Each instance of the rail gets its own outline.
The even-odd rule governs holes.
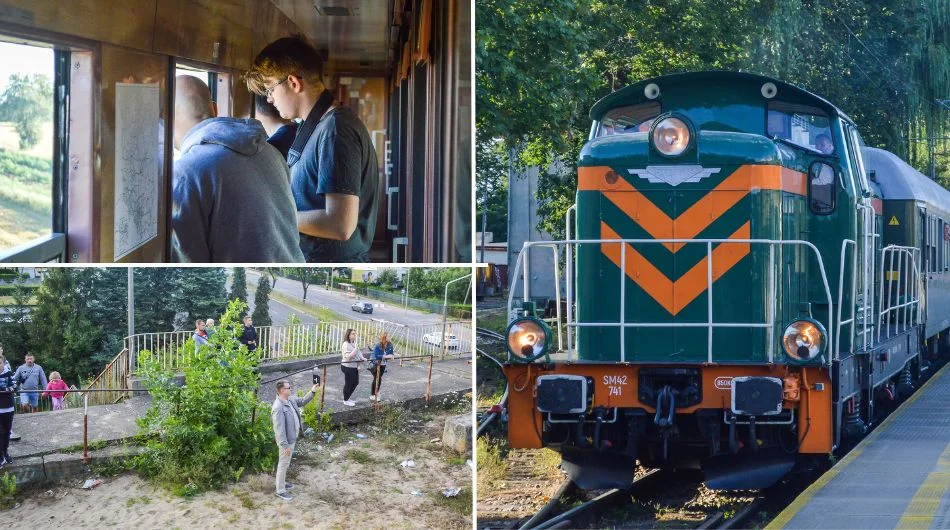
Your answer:
[[[82,390],[81,396],[86,404],[88,397],[87,392],[91,392],[93,396],[93,405],[116,403],[124,398],[128,397],[128,393],[122,389],[128,385],[129,349],[124,347],[121,352],[112,359],[98,376]]]
[[[878,314],[878,341],[880,341],[882,329],[887,328],[886,338],[892,337],[891,320],[894,315],[894,334],[898,334],[912,326],[918,325],[921,321],[920,301],[921,279],[918,261],[919,249],[913,247],[890,245],[882,249],[881,268],[881,283],[880,294],[881,308]],[[885,276],[885,260],[888,264],[886,272],[891,273]],[[885,283],[887,286],[885,303]],[[903,281],[903,290],[899,289]],[[903,302],[900,296],[903,292]],[[895,271],[895,257],[897,262]]]
[[[770,296],[776,289],[775,247],[802,247],[811,252],[818,266],[828,307],[826,330],[833,330],[834,305],[821,253],[810,241],[796,240],[738,239],[595,239],[548,241],[526,241],[518,256],[512,278],[521,277],[523,300],[530,300],[529,252],[532,247],[551,248],[555,254],[555,268],[557,268],[560,247],[571,248],[582,245],[601,245],[620,244],[620,298],[619,309],[620,317],[618,322],[580,322],[576,320],[570,307],[573,300],[573,285],[568,283],[568,318],[566,323],[568,351],[568,361],[575,360],[576,352],[572,329],[586,327],[614,327],[619,328],[621,346],[625,344],[625,332],[627,328],[707,328],[707,361],[713,363],[713,330],[719,328],[766,328],[768,362],[775,362],[775,321],[777,296]],[[680,245],[695,244],[706,244],[707,321],[694,323],[672,322],[626,322],[626,268],[627,246],[652,244]],[[768,290],[765,297],[765,322],[719,322],[713,319],[713,244],[717,248],[726,244],[764,245],[768,247]],[[515,285],[509,291],[508,310],[510,315],[514,315]],[[835,345],[833,337],[829,337],[829,353],[826,363],[831,363]],[[566,276],[571,279],[574,274],[572,260],[566,260]],[[620,361],[625,362],[625,349],[621,348]],[[560,292],[556,289],[557,306],[560,307]],[[556,273],[556,286],[560,282]]]

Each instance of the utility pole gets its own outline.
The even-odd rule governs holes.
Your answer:
[[[469,279],[469,287],[468,291],[471,291],[472,273],[458,278],[451,280],[445,284],[445,289],[443,305],[443,310],[442,343],[442,360],[444,360],[447,348],[446,336],[447,316],[447,298],[449,285],[467,278]],[[466,298],[467,300],[468,293],[467,292]]]
[[[133,267],[129,266],[127,269],[127,276],[128,306],[127,310],[128,318],[128,336],[130,339],[134,334],[134,292]],[[133,363],[136,356],[130,351],[128,356],[129,360],[129,373],[131,373],[134,369]],[[126,344],[126,348],[132,348],[132,344]]]

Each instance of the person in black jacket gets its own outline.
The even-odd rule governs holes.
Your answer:
[[[239,340],[242,344],[246,345],[249,351],[255,351],[257,347],[258,336],[255,329],[252,324],[252,316],[245,316],[243,320],[244,322],[244,328]]]
[[[9,463],[12,463],[12,459],[9,455],[8,450],[14,413],[14,397],[13,392],[15,388],[13,373],[6,364],[6,360],[2,354],[0,354],[0,386],[0,468]]]

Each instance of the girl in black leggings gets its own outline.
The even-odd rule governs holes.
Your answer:
[[[0,393],[0,467],[13,462],[8,453],[8,449],[14,413],[14,398],[13,393],[14,385],[13,372],[7,367],[5,357],[0,353]]]

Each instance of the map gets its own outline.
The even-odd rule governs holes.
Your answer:
[[[160,123],[160,93],[158,84],[140,84],[116,83],[115,140],[114,259],[118,260],[157,236],[159,223],[158,201],[159,197],[161,164],[164,141]]]

